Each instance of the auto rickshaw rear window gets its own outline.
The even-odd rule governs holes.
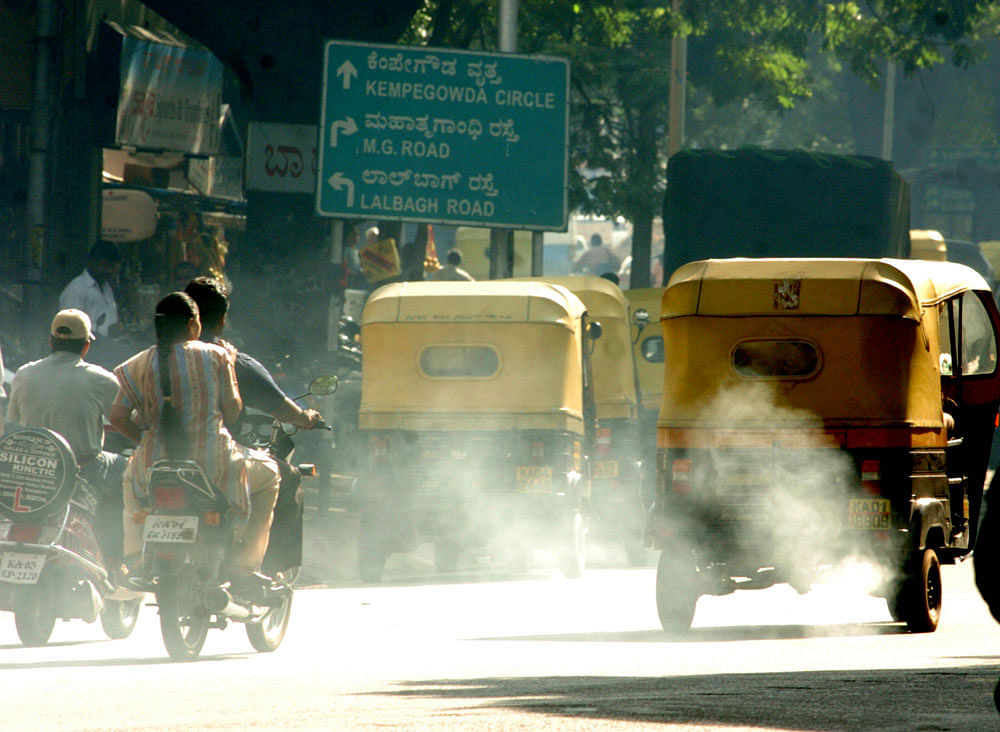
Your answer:
[[[663,338],[660,336],[654,336],[643,340],[641,347],[641,352],[644,359],[649,362],[654,363],[660,363],[664,362],[664,351]]]
[[[425,375],[435,378],[487,378],[496,374],[499,368],[499,356],[496,350],[490,346],[440,345],[424,348],[419,356],[420,369]]]
[[[732,364],[737,373],[747,378],[805,378],[817,373],[820,363],[820,355],[815,345],[807,341],[782,339],[778,340],[757,339],[740,342],[732,351]]]

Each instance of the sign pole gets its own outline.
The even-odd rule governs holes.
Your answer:
[[[508,230],[495,229],[491,232],[490,263],[490,279],[508,278],[513,276],[513,237],[512,232]],[[515,53],[517,49],[517,22],[518,0],[499,0],[499,51],[507,53]]]

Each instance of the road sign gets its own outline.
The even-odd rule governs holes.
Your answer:
[[[569,64],[561,58],[327,41],[324,50],[324,77],[320,127],[317,211],[320,215],[542,230],[565,230],[567,218],[568,100]]]

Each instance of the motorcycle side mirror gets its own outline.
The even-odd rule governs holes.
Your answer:
[[[309,394],[315,396],[324,396],[332,394],[337,390],[339,383],[339,378],[335,375],[329,374],[316,377],[309,385]]]

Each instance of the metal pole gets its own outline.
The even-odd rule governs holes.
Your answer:
[[[331,292],[328,307],[327,351],[333,351],[337,350],[339,339],[339,322],[345,299],[345,292],[338,287]],[[339,219],[333,219],[329,232],[330,254],[330,262],[334,265],[333,269],[335,276],[339,276],[344,259],[343,252],[343,244],[344,222]]]
[[[887,59],[886,66],[885,97],[884,104],[882,145],[881,154],[884,160],[891,160],[893,151],[893,136],[896,74],[896,65],[893,60]]]
[[[490,279],[510,278],[513,274],[511,263],[512,259],[513,238],[509,230],[493,229],[491,233],[490,264]],[[499,51],[507,53],[517,52],[517,24],[518,0],[499,0]]]
[[[669,103],[668,156],[678,152],[683,146],[685,115],[687,44],[687,37],[676,33],[671,40],[671,59]],[[681,6],[681,0],[673,0],[672,9],[675,17],[680,14]]]
[[[37,4],[34,89],[30,117],[31,132],[27,200],[27,208],[29,231],[28,254],[25,270],[26,290],[26,313],[42,313],[41,292],[42,271],[46,236],[46,202],[51,132],[55,106],[54,97],[55,84],[53,77],[56,72],[54,47],[58,40],[55,35],[56,0],[40,0]]]

